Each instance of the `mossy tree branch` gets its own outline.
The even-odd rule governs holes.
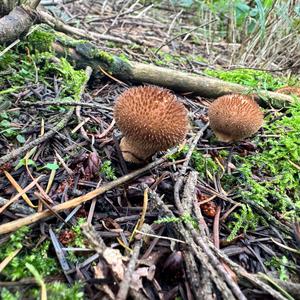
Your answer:
[[[88,65],[92,67],[94,71],[101,75],[101,69],[116,78],[126,82],[145,83],[153,84],[165,87],[180,92],[191,92],[197,95],[209,98],[216,98],[223,95],[233,93],[249,93],[249,88],[241,85],[227,82],[217,79],[162,67],[136,62],[130,62],[101,50],[89,42],[80,40],[75,40],[63,34],[54,33],[55,37],[55,41],[53,44],[53,48],[57,55],[62,56],[68,55],[69,59],[73,60],[77,67],[82,68]],[[293,98],[291,96],[263,90],[257,90],[256,95],[258,100],[266,101],[273,106],[280,107],[293,102]]]

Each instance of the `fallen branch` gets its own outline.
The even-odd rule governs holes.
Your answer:
[[[193,253],[195,257],[201,264],[201,269],[205,272],[207,272],[210,280],[209,284],[211,284],[217,288],[222,294],[223,299],[227,300],[236,299],[226,283],[223,274],[220,276],[216,266],[212,264],[207,255],[195,242],[192,237],[190,232],[186,229],[183,223],[179,222],[174,224],[174,228],[176,228],[176,232],[180,237],[186,241]],[[173,213],[161,199],[157,195],[153,190],[151,193],[156,204],[158,208],[162,210],[164,216],[175,217]],[[198,289],[192,285],[196,281],[194,276],[199,276],[198,273],[190,274],[189,278],[191,286],[194,291],[196,299],[203,300],[210,299],[207,297],[207,293],[210,290],[202,289],[200,295]]]
[[[77,67],[81,68],[88,65],[92,67],[94,71],[101,73],[102,68],[105,72],[118,79],[126,82],[147,83],[162,86],[176,91],[185,92],[190,92],[205,97],[212,98],[216,98],[223,95],[233,93],[250,93],[249,88],[241,85],[223,81],[218,79],[166,68],[152,65],[124,60],[100,49],[88,42],[78,41],[62,34],[54,33],[56,40],[52,46],[58,56],[63,56],[68,55],[70,60],[72,60],[76,63]],[[261,102],[267,101],[274,106],[280,107],[293,102],[293,98],[287,95],[263,90],[259,90],[255,92],[258,99],[262,100]]]
[[[272,281],[283,289],[287,292],[296,300],[300,300],[300,285],[299,283],[295,283],[288,281],[284,281],[276,278],[272,278]],[[264,274],[258,274],[257,276],[262,280],[267,283],[271,283],[266,279],[266,275]]]
[[[113,108],[97,103],[89,103],[73,101],[61,101],[57,100],[59,101],[42,101],[30,102],[24,101],[20,102],[20,105],[23,106],[35,106],[33,107],[41,106],[45,106],[49,105],[54,106],[79,106],[97,109],[102,110],[113,111]]]
[[[144,167],[119,178],[116,180],[103,185],[103,186],[90,192],[85,195],[81,196],[60,204],[56,205],[52,207],[52,211],[57,213],[74,207],[80,204],[93,199],[98,196],[131,180],[145,172],[146,172],[159,165],[166,161],[167,157],[165,156],[153,162]],[[14,231],[24,226],[31,224],[48,217],[52,215],[51,211],[47,209],[41,212],[36,213],[20,219],[0,225],[0,234],[3,234]],[[175,150],[171,152],[173,154]]]
[[[251,284],[264,291],[271,295],[274,299],[281,300],[285,300],[287,299],[269,285],[260,279],[261,278],[257,275],[249,273],[242,267],[233,261],[225,254],[220,250],[215,247],[209,241],[208,243],[212,251],[214,251],[215,255],[226,262],[230,267],[237,275],[239,279],[240,280],[244,279],[245,280],[251,283]],[[208,247],[207,242],[204,242],[205,246]]]
[[[67,34],[71,34],[85,39],[96,40],[104,40],[111,41],[124,44],[131,44],[133,43],[129,40],[124,39],[117,37],[115,37],[110,35],[102,34],[85,30],[68,25],[56,18],[51,15],[46,11],[39,8],[35,13],[41,23],[45,23],[54,28],[54,29]]]

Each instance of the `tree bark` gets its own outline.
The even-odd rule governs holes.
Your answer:
[[[5,15],[3,14],[10,13],[0,19],[0,43],[11,42],[17,39],[21,36],[27,33],[28,29],[29,30],[36,18],[34,14],[34,10],[38,5],[41,0],[31,0],[15,1],[17,0],[12,1],[0,0],[0,16]],[[17,7],[14,6],[20,2],[22,2],[25,4]]]
[[[19,7],[14,8],[8,15],[1,18],[0,21],[0,43],[11,42],[15,40],[28,31],[32,25],[34,20],[33,16],[28,13],[24,8],[24,7],[19,6]]]
[[[18,5],[20,4],[19,2],[21,1],[17,0],[0,0],[0,17],[1,17],[8,14],[11,11]]]

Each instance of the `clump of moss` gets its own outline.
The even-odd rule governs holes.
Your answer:
[[[72,66],[66,59],[62,58],[60,61],[60,64],[56,65],[55,64],[55,68],[64,79],[64,88],[62,92],[64,95],[68,96],[72,96],[74,99],[79,101],[80,96],[81,88],[86,80],[86,74],[84,70],[75,70]]]
[[[52,300],[60,299],[61,300],[84,300],[83,285],[81,282],[76,282],[70,286],[64,283],[56,282],[46,284],[47,299]],[[2,288],[0,294],[1,300],[14,300],[25,299],[40,299],[40,290],[37,288],[26,289],[21,298],[21,294],[19,291],[13,292],[5,288]]]
[[[21,296],[19,291],[13,292],[12,292],[5,288],[2,288],[0,294],[1,299],[4,300],[17,300],[21,299]]]
[[[32,86],[36,85],[37,81],[41,84],[49,86],[49,82],[46,78],[56,76],[62,84],[60,96],[62,100],[71,98],[75,100],[79,100],[82,86],[86,80],[86,75],[84,70],[75,70],[71,64],[67,60],[63,58],[59,60],[55,58],[52,53],[48,52],[49,44],[52,40],[51,36],[39,31],[35,31],[28,37],[31,39],[19,44],[17,49],[11,50],[0,57],[0,83],[1,89],[0,93],[3,95],[22,90],[28,85]],[[0,115],[0,134],[18,143],[22,144],[27,140],[21,133],[22,127],[11,125],[18,123],[18,115],[21,111],[13,111],[5,112],[6,102],[10,108],[10,99],[6,100],[2,97],[0,100],[0,107],[4,107]],[[38,42],[40,37],[46,48],[42,49],[47,52],[39,52],[38,49],[41,49],[34,43]],[[28,53],[25,49],[29,44],[31,48],[38,47],[32,54]],[[65,110],[68,108],[58,107],[48,107],[54,110]],[[28,100],[33,101],[37,100],[35,96],[31,96]],[[46,46],[46,38],[50,42]]]
[[[100,172],[104,174],[105,177],[109,180],[115,180],[117,179],[116,172],[115,168],[112,165],[111,161],[107,160],[103,162],[101,167]]]
[[[255,155],[244,158],[238,158],[239,165],[239,171],[242,176],[240,183],[244,188],[241,195],[260,204],[262,206],[272,211],[276,211],[282,215],[285,219],[291,219],[299,215],[300,207],[300,175],[299,171],[300,151],[300,104],[298,101],[290,108],[282,118],[264,127],[265,133],[269,138],[260,141],[258,145],[261,151]]]
[[[53,282],[55,283],[46,284],[47,295],[47,299],[51,300],[55,300],[59,299],[64,300],[81,300],[85,299],[83,291],[83,284],[79,282],[76,282],[70,286],[64,283],[58,282]],[[33,299],[39,299],[40,294],[39,290],[36,289],[32,291],[32,296],[36,297]]]
[[[64,97],[71,96],[77,100],[79,96],[81,87],[86,79],[86,73],[82,70],[75,70],[67,60],[63,58],[58,63],[54,63],[52,59],[53,55],[50,53],[45,53],[35,54],[30,57],[27,56],[23,53],[10,53],[6,54],[0,58],[0,70],[6,68],[11,69],[13,74],[7,74],[6,76],[2,76],[1,80],[4,86],[10,87],[23,86],[31,83],[34,84],[36,79],[36,75],[38,74],[40,83],[41,82],[45,81],[44,77],[56,75],[61,78],[64,86],[61,96]],[[13,62],[11,61],[13,57]]]
[[[214,174],[220,171],[220,166],[208,155],[203,155],[201,152],[197,151],[193,151],[192,156],[192,163],[194,167],[199,173],[200,178],[204,178],[205,176],[205,174],[212,175],[210,174]]]
[[[231,230],[231,232],[227,239],[229,241],[230,241],[237,235],[239,230],[242,228],[244,233],[245,232],[249,229],[256,229],[260,221],[263,222],[263,219],[252,211],[251,207],[248,205],[242,204],[241,209],[237,212],[233,213],[231,217],[232,221],[230,222],[229,227]]]
[[[28,37],[27,41],[27,45],[33,50],[40,53],[43,52],[51,52],[52,50],[52,44],[55,40],[55,38],[54,33],[49,30],[47,30],[43,29],[40,25],[38,29],[33,31]]]
[[[257,139],[258,152],[245,157],[235,156],[234,163],[238,169],[232,174],[227,182],[227,190],[234,188],[238,196],[248,201],[252,201],[258,204],[272,215],[278,216],[287,221],[299,220],[300,212],[300,175],[299,171],[300,167],[299,163],[300,159],[300,103],[296,102],[285,114],[275,115],[279,119],[273,122],[269,116],[264,127],[264,132],[268,139]],[[229,225],[232,231],[228,238],[230,240],[234,238],[241,228],[244,232],[248,229],[255,229],[258,224],[266,224],[266,220],[261,216],[253,211],[249,205],[243,205],[238,211],[232,215],[231,223]],[[224,183],[224,175],[220,181]]]
[[[289,259],[285,256],[279,257],[275,257],[275,256],[268,260],[263,263],[267,266],[270,266],[276,269],[278,276],[280,280],[286,280],[284,281],[290,280],[290,272],[297,274],[297,269],[295,263],[291,260]]]
[[[280,76],[274,76],[267,72],[259,70],[247,69],[238,69],[226,71],[227,70],[215,70],[207,69],[203,72],[210,76],[218,78],[229,82],[236,83],[257,89],[275,90],[286,85],[296,85],[299,80],[295,77],[288,78]]]
[[[27,262],[33,265],[42,276],[47,276],[56,273],[58,270],[56,260],[48,256],[48,251],[50,243],[48,240],[38,247],[33,249],[29,249],[23,248],[11,261],[1,273],[0,278],[7,280],[18,280],[22,278],[30,277],[32,275],[25,266]],[[29,232],[29,227],[23,227],[10,236],[10,240],[2,245],[1,244],[0,251],[0,261],[4,260],[4,259],[10,255],[16,250],[21,248],[27,238],[28,241],[31,241],[27,237]]]
[[[205,155],[199,151],[195,149],[192,153],[191,159],[191,163],[197,172],[199,172],[199,176],[200,178],[204,178],[207,174],[209,175],[214,174],[220,171],[220,167],[214,160],[210,155]],[[184,157],[187,153],[189,149],[189,145],[185,145],[182,149],[173,154],[168,156],[168,159],[172,160],[176,160],[184,158]]]

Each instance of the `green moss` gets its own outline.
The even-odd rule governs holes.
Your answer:
[[[27,40],[29,45],[31,49],[34,49],[34,51],[41,52],[48,52],[52,51],[52,45],[55,40],[55,35],[49,30],[45,30],[40,27],[39,29],[35,30],[29,35]]]
[[[109,180],[113,180],[117,179],[116,175],[116,171],[114,167],[110,164],[112,164],[111,161],[107,160],[103,162],[101,167],[100,172],[104,174],[105,177]]]
[[[80,95],[82,86],[86,82],[87,78],[86,74],[84,70],[75,70],[71,65],[66,59],[62,58],[59,65],[54,65],[55,69],[61,74],[64,79],[64,89],[62,93],[63,95],[67,96],[71,96],[76,100],[80,100]]]
[[[91,65],[96,66],[100,65],[105,71],[111,74],[122,74],[123,77],[128,76],[129,79],[131,75],[131,68],[130,63],[122,58],[113,55],[105,51],[100,50],[91,43],[86,42],[76,45],[76,52],[85,57],[89,60]]]
[[[168,53],[161,50],[160,50],[157,52],[155,48],[151,49],[150,49],[155,55],[154,63],[157,65],[168,65],[171,63],[176,64],[181,63],[185,63],[186,61],[185,57],[181,56],[182,55]]]
[[[123,57],[120,58],[109,53],[105,51],[99,49],[87,40],[80,40],[74,39],[64,34],[53,31],[49,26],[44,25],[40,25],[36,31],[32,33],[32,37],[28,38],[27,46],[29,45],[31,49],[39,53],[42,51],[50,51],[52,47],[49,47],[53,41],[56,41],[63,45],[66,50],[66,55],[68,55],[68,48],[74,48],[78,54],[86,58],[86,62],[80,62],[84,65],[78,67],[83,67],[88,64],[95,68],[98,64],[107,72],[111,74],[121,74],[130,78],[131,74],[131,68],[128,60]]]
[[[74,284],[70,285],[64,283],[58,282],[54,282],[46,284],[47,298],[49,300],[81,300],[85,299],[83,289],[83,283],[79,282],[75,282]],[[21,294],[19,291],[13,292],[3,287],[0,294],[2,300],[12,300],[31,299],[35,299],[40,300],[40,288],[35,288],[27,289]]]
[[[63,33],[55,31],[50,27],[46,25],[40,25],[43,26],[44,30],[52,32],[54,32],[55,38],[55,40],[66,47],[75,47],[78,45],[82,44],[89,43],[89,41],[84,39],[75,39]]]
[[[293,31],[298,33],[299,35],[300,31],[300,20],[298,17],[297,19],[293,19],[292,21],[292,25]]]
[[[202,152],[197,151],[193,151],[192,156],[192,163],[194,167],[199,173],[199,177],[201,178],[205,178],[207,174],[214,174],[220,171],[220,167],[217,164],[210,156],[206,156],[201,153]]]
[[[82,231],[81,227],[85,222],[86,224],[86,219],[84,218],[79,218],[76,225],[72,227],[72,229],[76,235],[75,238],[73,246],[81,248],[85,248],[85,238]]]
[[[198,223],[197,219],[191,216],[190,214],[184,213],[182,216],[178,217],[164,217],[159,219],[154,222],[156,224],[161,224],[176,223],[183,222],[191,224],[194,228],[198,228]]]
[[[12,292],[5,288],[2,288],[0,294],[2,300],[17,300],[21,299],[21,296],[19,291],[15,292]]]
[[[107,41],[106,44],[107,47],[110,48],[117,48],[117,44],[116,43],[111,41]]]
[[[83,291],[83,284],[79,282],[75,282],[73,285],[69,286],[66,284],[58,282],[57,282],[46,285],[47,289],[48,299],[51,300],[55,300],[59,299],[64,300],[81,300],[85,299]]]
[[[199,151],[195,150],[192,153],[191,159],[191,163],[192,165],[199,174],[200,179],[201,178],[205,178],[207,174],[214,174],[220,171],[220,167],[219,166],[209,155],[205,155]],[[183,159],[187,153],[189,149],[189,145],[185,145],[181,150],[173,154],[168,156],[168,159],[174,161],[179,159]]]
[[[264,125],[265,134],[270,136],[268,139],[260,141],[258,145],[262,152],[245,158],[238,159],[240,165],[239,170],[242,176],[241,184],[244,186],[242,196],[257,202],[264,207],[272,211],[277,211],[285,218],[290,220],[300,215],[300,175],[299,171],[300,151],[300,103],[296,102],[287,112],[287,115],[281,119],[268,125]]]
[[[289,275],[288,269],[296,271],[296,272],[293,273],[297,273],[297,269],[293,261],[288,259],[286,256],[281,256],[283,257],[271,257],[273,258],[269,260],[264,262],[265,265],[274,267],[278,273],[279,279],[282,280],[288,280],[290,279],[288,273]]]
[[[127,63],[131,63],[130,62],[127,56],[123,53],[122,52],[119,56],[119,60],[120,59]]]
[[[0,57],[0,71],[10,69],[12,73],[8,73],[2,76],[0,80],[4,90],[8,91],[21,89],[23,85],[31,84],[35,84],[38,77],[39,82],[49,86],[48,82],[45,78],[55,76],[63,82],[63,89],[60,95],[61,98],[70,97],[76,100],[79,100],[82,85],[86,82],[86,75],[84,70],[75,70],[73,66],[64,58],[58,59],[50,52],[40,52],[40,50],[49,50],[49,46],[53,39],[53,35],[54,34],[36,30],[29,37],[27,41],[20,45],[17,50],[8,52]],[[32,55],[28,56],[24,49],[25,45],[30,45],[35,52]],[[38,43],[40,43],[46,48],[42,49],[38,44]]]
[[[212,76],[229,82],[236,83],[258,89],[274,90],[287,85],[294,85],[298,83],[298,78],[294,77],[290,78],[275,76],[267,72],[258,70],[246,69],[239,69],[227,71],[225,70],[213,70],[207,69],[203,72],[210,76]]]
[[[200,55],[188,55],[188,58],[192,61],[194,61],[202,63],[207,63],[207,59]]]
[[[99,60],[108,62],[108,64],[112,64],[114,62],[114,58],[113,55],[112,55],[107,52],[100,50],[98,50],[97,53],[98,54],[94,57],[101,59]]]
[[[174,154],[170,154],[166,157],[170,160],[174,161],[178,159],[183,158],[186,153],[188,152],[189,148],[188,144],[187,146],[186,144],[184,147],[175,153]]]
[[[284,113],[278,113],[275,117],[279,118],[274,122],[268,117],[264,126],[264,133],[269,138],[259,140],[259,137],[255,138],[258,146],[258,152],[245,157],[234,156],[234,164],[237,168],[234,174],[223,176],[221,180],[222,186],[229,190],[234,188],[238,196],[245,200],[254,202],[258,204],[272,216],[277,216],[289,222],[300,220],[300,145],[300,103],[296,102]],[[253,212],[249,206],[243,205],[232,217],[229,227],[233,230],[228,238],[231,239],[238,233],[240,229],[246,230],[250,228],[254,228],[259,224],[267,224],[267,220],[265,220],[257,214]]]
[[[261,220],[261,217],[255,214],[252,210],[248,205],[242,204],[241,210],[240,208],[238,212],[232,213],[234,214],[230,217],[234,219],[230,222],[229,227],[231,230],[231,232],[227,239],[229,241],[231,241],[238,233],[240,229],[242,229],[244,233],[249,229],[256,229],[257,226]]]
[[[42,276],[47,276],[58,272],[58,267],[55,259],[48,256],[48,251],[50,243],[48,240],[38,247],[33,249],[29,249],[23,248],[10,262],[1,273],[0,278],[7,280],[17,280],[31,276],[30,271],[25,267],[26,263],[33,265]],[[23,227],[10,236],[10,240],[2,245],[1,244],[0,251],[0,262],[16,250],[21,248],[27,238],[29,243],[30,239],[27,237],[29,232],[30,231],[28,227]],[[35,243],[31,240],[32,244]]]

